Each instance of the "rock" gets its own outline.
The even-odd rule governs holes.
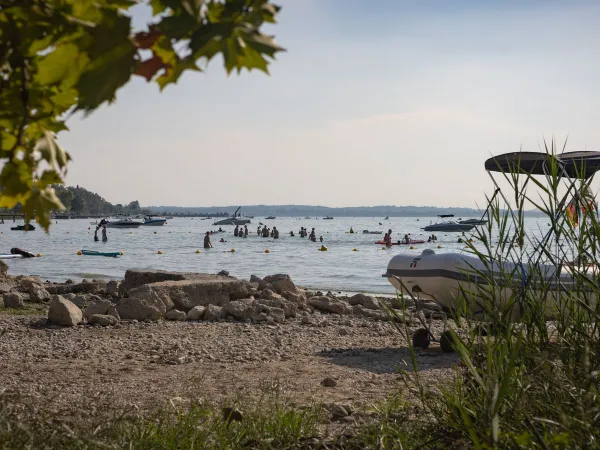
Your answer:
[[[244,299],[242,300],[236,300],[228,302],[223,308],[223,312],[241,320],[245,319],[249,319],[255,315],[256,309],[254,305],[254,301],[251,299]]]
[[[316,309],[323,312],[327,312],[340,315],[344,314],[348,314],[352,312],[352,308],[345,302],[334,298],[323,296],[313,297],[308,300],[309,305],[313,306]]]
[[[260,277],[253,275],[251,275],[250,278],[250,282],[253,283],[261,283],[259,282],[263,281]]]
[[[264,311],[252,317],[252,322],[258,323],[265,322],[270,318],[272,319],[272,317],[267,315]]]
[[[177,281],[203,279],[216,277],[217,278],[228,278],[222,276],[210,274],[189,273],[177,272],[172,272],[157,270],[146,270],[131,269],[127,270],[123,281],[119,286],[119,292],[121,296],[126,295],[129,290],[147,284],[159,283],[167,281]]]
[[[160,290],[156,290],[153,285],[148,284],[140,286],[129,291],[129,298],[142,299],[147,301],[151,305],[158,309],[163,315],[168,311],[174,308],[174,303],[166,292]]]
[[[222,271],[218,272],[218,275],[225,276],[229,276],[229,271],[224,270],[220,270]]]
[[[257,305],[258,304],[265,305],[271,307],[283,308],[283,299],[284,298],[281,297],[277,298],[260,298],[255,301]]]
[[[69,279],[68,278],[65,282],[65,284],[72,284],[74,283],[73,280]]]
[[[256,307],[256,311],[258,314],[263,313],[267,316],[272,318],[274,322],[283,323],[285,320],[285,313],[283,308],[275,307],[271,307],[257,302]],[[256,316],[254,316],[253,319],[254,320]]]
[[[163,313],[153,304],[144,299],[136,298],[124,298],[116,305],[116,309],[121,319],[125,319],[143,321],[156,321],[163,317]]]
[[[30,301],[36,303],[44,303],[51,300],[52,296],[50,294],[47,290],[40,286],[33,285],[28,289]]]
[[[84,318],[89,322],[92,315],[106,315],[108,310],[113,304],[108,300],[101,299],[90,304],[83,314]]]
[[[81,309],[85,308],[87,304],[87,298],[83,295],[76,295],[72,293],[64,295],[66,299],[67,298],[71,301],[77,306]],[[69,297],[66,296],[68,295]]]
[[[289,275],[283,274],[277,274],[275,275],[271,275],[264,278],[264,281],[270,284],[274,287],[276,292],[281,295],[285,291],[296,292],[297,290],[296,286],[292,281]]]
[[[273,290],[269,289],[265,289],[260,292],[260,298],[264,299],[275,300],[281,301],[283,298],[282,296],[274,292]]]
[[[358,305],[362,306],[367,309],[378,310],[380,309],[379,303],[374,297],[363,294],[356,294],[349,299],[348,302],[351,305]]]
[[[195,306],[187,313],[186,320],[193,321],[201,320],[203,317],[205,313],[206,309],[206,307],[202,306]]]
[[[0,260],[0,276],[4,277],[5,276],[7,275],[8,270],[8,266],[4,261]]]
[[[180,321],[184,321],[186,318],[186,313],[182,311],[180,311],[176,309],[171,309],[173,310],[169,310],[165,315],[166,320]]]
[[[339,404],[333,404],[330,410],[332,418],[332,419],[336,420],[349,416],[350,414],[345,408],[343,405]]]
[[[50,323],[63,326],[74,326],[82,322],[83,318],[82,311],[74,304],[68,300],[58,295],[51,300],[48,313],[48,319]]]
[[[113,279],[106,284],[106,292],[109,294],[118,293],[119,289],[119,283]]]
[[[333,379],[329,377],[325,377],[321,382],[321,385],[325,387],[333,387],[337,386],[337,382]]]
[[[7,280],[7,281],[0,282],[0,294],[2,294],[9,293],[15,286],[13,283]]]
[[[288,318],[290,317],[295,318],[297,314],[298,306],[294,303],[288,301],[284,301],[283,304],[284,317]]]
[[[380,310],[376,311],[363,308],[361,305],[354,305],[352,308],[352,314],[363,317],[368,317],[377,320],[385,321],[390,319],[386,312]]]
[[[284,291],[282,295],[284,298],[293,303],[297,305],[300,309],[304,309],[305,306],[306,308],[306,298],[304,294],[299,292],[285,291]]]
[[[111,315],[94,314],[89,317],[88,322],[91,325],[97,324],[103,326],[113,326],[119,323],[118,319]]]
[[[42,285],[41,279],[39,277],[27,276],[17,277],[18,282],[24,289],[28,291],[30,288],[34,286],[39,287]]]
[[[274,291],[275,288],[269,283],[261,279],[258,283],[258,288],[259,290],[263,290],[268,289]]]
[[[107,281],[105,280],[93,280],[93,282],[97,285],[97,289],[102,291],[106,291],[107,285]]]
[[[301,322],[302,324],[309,325],[313,325],[314,322],[313,321],[310,316],[303,316]]]
[[[20,308],[24,307],[24,297],[21,293],[15,292],[13,293],[5,293],[3,296],[4,308]]]
[[[218,321],[222,316],[222,307],[210,304],[206,307],[206,310],[204,314],[204,320],[209,321]]]
[[[120,321],[120,316],[115,306],[111,304],[106,313],[106,315],[108,315],[114,317],[119,321]]]

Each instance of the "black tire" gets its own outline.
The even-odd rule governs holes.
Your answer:
[[[430,344],[431,339],[430,338],[430,334],[428,330],[424,328],[420,328],[415,331],[412,336],[412,344],[414,348],[422,349],[424,350],[428,348]]]
[[[455,341],[453,333],[449,330],[445,330],[442,334],[440,338],[440,347],[443,353],[450,353],[455,352]]]

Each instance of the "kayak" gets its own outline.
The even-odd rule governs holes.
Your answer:
[[[81,250],[82,255],[95,256],[96,256],[117,257],[121,255],[121,252],[102,252],[90,250]]]
[[[423,240],[411,240],[409,243],[401,242],[402,241],[392,242],[392,245],[405,245],[422,244],[426,242]],[[374,243],[381,245],[385,245],[385,242],[380,240],[381,241],[377,241]]]
[[[23,258],[23,255],[17,254],[0,254],[0,259],[14,259]]]

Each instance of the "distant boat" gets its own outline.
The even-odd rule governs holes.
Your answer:
[[[167,220],[162,218],[156,218],[148,216],[149,217],[145,217],[143,222],[142,225],[147,226],[161,226],[165,224]]]
[[[214,222],[213,225],[242,225],[247,224],[252,222],[248,219],[242,218],[238,213],[242,207],[238,207],[231,217]]]
[[[142,225],[142,222],[136,221],[134,221],[130,219],[121,219],[123,220],[119,220],[112,222],[108,221],[107,223],[106,221],[106,227],[109,228],[137,228]]]
[[[334,218],[330,216],[326,216],[328,217],[324,217],[323,220],[333,220]]]
[[[305,219],[311,219],[311,217],[307,216],[306,215]]]
[[[485,225],[487,222],[487,220],[479,219],[469,219],[465,220],[459,220],[458,224],[475,225]]]
[[[389,220],[389,216],[386,216],[384,220]]]
[[[265,218],[267,220],[272,220],[277,218],[274,216],[270,216]]]

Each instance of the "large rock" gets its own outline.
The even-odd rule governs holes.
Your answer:
[[[283,304],[283,308],[284,314],[286,318],[293,317],[295,318],[297,314],[298,308],[298,306],[294,303],[288,301],[284,301]]]
[[[258,304],[265,305],[271,307],[283,308],[283,298],[270,298],[268,299],[264,298],[260,298],[256,300],[257,305]]]
[[[20,276],[22,277],[17,277],[18,282],[24,289],[28,291],[33,287],[40,287],[42,284],[41,280],[39,277],[31,276]]]
[[[210,304],[206,307],[206,310],[204,314],[204,320],[209,321],[218,321],[222,316],[222,307]]]
[[[36,303],[44,303],[50,301],[52,298],[51,294],[45,289],[41,286],[32,286],[28,292],[30,301]]]
[[[367,309],[362,306],[358,304],[353,306],[352,307],[352,312],[354,315],[371,318],[372,319],[384,321],[391,319],[384,311]]]
[[[163,316],[168,311],[174,308],[174,304],[168,293],[163,290],[159,290],[155,289],[154,285],[143,285],[129,291],[129,298],[144,300],[158,309]]]
[[[0,294],[4,294],[10,292],[15,288],[16,284],[11,279],[7,278],[1,281],[0,282]]]
[[[223,312],[234,317],[234,318],[242,320],[245,319],[249,319],[254,316],[256,309],[254,305],[254,301],[251,299],[244,299],[238,300],[231,301],[225,304],[223,308]]]
[[[325,296],[316,296],[312,297],[308,300],[308,304],[320,311],[325,312],[342,315],[345,314],[349,314],[352,312],[352,308],[346,302],[333,298]]]
[[[144,299],[136,298],[125,298],[120,300],[116,307],[116,309],[121,319],[126,319],[142,321],[156,321],[163,317],[163,313],[153,304]]]
[[[113,294],[118,293],[119,289],[119,283],[113,279],[106,284],[106,290],[107,294]]]
[[[113,316],[109,315],[94,314],[88,319],[88,323],[92,325],[97,324],[103,326],[113,326],[119,323],[119,320]]]
[[[48,316],[49,322],[56,325],[67,326],[74,326],[82,322],[83,318],[82,312],[76,305],[62,297],[57,295],[52,300],[49,307]]]
[[[351,305],[358,305],[362,306],[367,309],[375,310],[379,310],[380,306],[377,300],[373,297],[368,295],[362,294],[357,294],[349,298],[348,303]]]
[[[217,275],[203,274],[197,274],[195,279],[175,281],[167,281],[155,283],[145,286],[152,291],[163,301],[170,300],[177,309],[184,311],[188,311],[195,306],[206,306],[210,304],[217,306],[223,306],[231,300],[243,299],[248,297],[248,290],[245,282],[234,278]],[[132,296],[140,288],[129,291],[129,296]]]
[[[124,279],[119,286],[119,292],[122,296],[127,294],[130,290],[146,284],[168,281],[179,281],[189,279],[193,279],[199,274],[189,273],[173,272],[158,270],[146,270],[130,269],[126,271]]]
[[[12,293],[5,293],[3,296],[4,308],[20,308],[24,307],[24,296],[20,293],[14,292]]]
[[[101,299],[93,303],[84,311],[84,317],[89,323],[91,316],[96,315],[107,315],[108,310],[113,304],[108,300]]]
[[[256,313],[251,320],[258,322],[263,321],[262,318],[263,316],[266,320],[269,316],[276,322],[281,323],[285,321],[285,312],[283,308],[271,307],[266,305],[258,304],[256,306]]]
[[[193,321],[201,320],[204,316],[206,309],[206,307],[202,306],[195,306],[187,313],[186,320]]]
[[[0,260],[0,277],[5,277],[7,274],[8,270],[8,266],[4,261]]]
[[[297,305],[300,309],[304,309],[306,306],[306,298],[304,294],[300,292],[298,292],[284,291],[282,295],[284,298],[293,303]]]
[[[116,305],[111,305],[108,309],[106,313],[106,315],[108,315],[112,316],[118,320],[119,322],[120,320],[120,316],[115,306]]]
[[[186,318],[186,313],[182,311],[180,311],[176,309],[172,309],[165,314],[165,318],[168,320],[177,321],[184,321]]]
[[[271,275],[264,278],[264,281],[272,285],[277,293],[281,295],[284,291],[294,292],[298,291],[296,287],[289,276],[285,274],[274,274],[276,275]]]
[[[85,282],[74,284],[73,283],[55,284],[50,285],[46,284],[45,289],[52,295],[61,295],[63,296],[71,293],[75,294],[79,294],[92,293],[102,291],[104,286],[102,282]]]

